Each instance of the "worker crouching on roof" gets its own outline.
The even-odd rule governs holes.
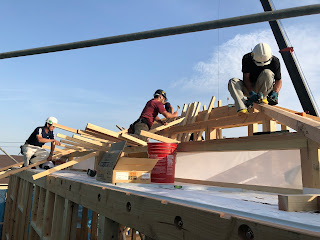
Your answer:
[[[244,115],[248,113],[248,108],[252,107],[252,103],[263,103],[271,105],[275,105],[278,104],[278,95],[282,85],[280,65],[279,59],[272,55],[272,51],[269,45],[265,43],[259,43],[254,47],[253,51],[244,55],[242,61],[243,81],[236,78],[229,79],[228,89],[235,102],[236,109],[239,115]],[[247,99],[244,99],[246,95]]]
[[[58,123],[57,119],[54,117],[49,117],[46,121],[44,126],[40,127],[37,127],[32,133],[21,148],[22,153],[24,156],[24,166],[30,165],[28,164],[31,163],[35,163],[46,159],[49,161],[53,160],[52,159],[53,152],[55,147],[55,144],[60,145],[60,142],[54,139],[54,135],[53,132],[54,128],[53,123]],[[51,150],[49,154],[44,148],[43,150],[42,146],[46,143],[47,143],[50,142],[51,144]]]
[[[166,117],[167,118],[173,118],[178,117],[178,109],[176,112],[172,113],[167,112],[164,106],[164,105],[167,101],[167,99],[165,91],[158,89],[154,94],[154,98],[148,101],[145,106],[138,120],[137,120],[132,124],[130,126],[128,133],[134,134],[135,135],[142,140],[147,141],[147,137],[140,136],[140,134],[141,130],[148,131],[150,130],[152,126],[154,121],[158,122],[164,125],[168,124],[167,123],[161,120],[158,115],[159,113]]]

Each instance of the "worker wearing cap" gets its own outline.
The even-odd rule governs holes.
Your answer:
[[[263,102],[264,104],[274,105],[278,104],[278,95],[282,85],[280,66],[280,62],[278,58],[272,55],[272,51],[269,45],[265,43],[259,43],[254,47],[253,51],[244,55],[242,61],[243,81],[236,78],[229,79],[228,89],[235,102],[236,109],[239,115],[246,114],[248,113],[248,107],[251,107],[254,102],[259,103]],[[247,99],[244,99],[246,95]]]
[[[148,131],[150,130],[152,126],[154,121],[155,121],[164,125],[168,123],[161,120],[158,115],[159,113],[166,117],[167,118],[171,118],[178,117],[178,109],[175,113],[171,113],[165,110],[164,104],[166,103],[167,99],[165,91],[158,89],[154,94],[154,98],[148,101],[145,106],[138,120],[131,124],[129,129],[128,132],[135,135],[146,142],[147,138],[140,135],[141,130]]]
[[[25,166],[29,165],[29,161],[31,163],[35,163],[46,159],[49,161],[53,160],[52,159],[53,152],[55,147],[55,144],[60,145],[60,142],[54,139],[54,135],[53,132],[54,128],[53,123],[58,123],[57,119],[54,117],[49,117],[46,121],[44,126],[40,127],[37,127],[32,133],[21,148],[22,153],[24,156],[24,166]],[[51,150],[49,154],[44,148],[43,150],[42,146],[46,143],[47,143],[50,142],[51,144]]]

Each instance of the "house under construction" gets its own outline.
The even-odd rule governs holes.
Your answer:
[[[239,117],[233,105],[224,105],[213,97],[207,106],[197,102],[184,104],[180,116],[165,126],[154,125],[150,131],[142,131],[141,135],[163,143],[177,144],[176,175],[175,184],[147,183],[147,176],[157,161],[149,159],[148,143],[129,134],[127,129],[120,128],[117,132],[89,123],[82,130],[58,124],[53,124],[58,128],[68,132],[68,135],[58,134],[61,144],[60,148],[56,147],[53,158],[61,163],[48,170],[31,169],[47,160],[21,168],[21,162],[2,168],[0,178],[9,177],[4,219],[2,231],[2,239],[144,239],[188,239],[192,240],[209,239],[252,239],[265,240],[296,239],[313,240],[320,239],[320,119],[295,65],[291,51],[281,52],[305,112],[299,112],[281,107],[255,103],[249,115]],[[277,19],[320,13],[320,4],[273,11],[268,1],[262,1],[266,12],[257,14],[208,22],[113,37],[0,54],[0,58],[8,58],[144,39],[260,22],[269,21],[281,50],[288,48],[279,31]],[[106,156],[107,151],[112,156],[116,156],[114,164],[106,173],[115,175],[107,181],[101,181],[89,173],[83,171],[89,168],[97,170]],[[245,127],[249,130],[247,136],[238,138],[222,138],[224,129]],[[270,154],[269,165],[244,164],[258,151]],[[237,165],[243,162],[243,166],[230,173],[224,182],[224,177],[208,178],[212,172],[223,173]],[[269,184],[259,184],[259,171],[268,176]],[[263,154],[258,154],[256,161],[263,158]],[[114,152],[115,146],[122,146]],[[243,156],[243,160],[235,156]]]

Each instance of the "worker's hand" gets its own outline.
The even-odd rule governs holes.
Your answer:
[[[52,141],[55,143],[53,144],[60,146],[62,144],[58,141],[56,140]]]
[[[272,91],[269,96],[270,96],[270,98],[276,102],[278,101],[278,93],[274,91]]]
[[[52,161],[52,156],[51,153],[47,159],[47,161]]]
[[[253,91],[252,91],[248,94],[250,95],[249,100],[252,102],[258,102],[259,96]]]
[[[179,116],[178,111],[178,109],[173,115],[175,116],[173,117],[178,117]]]

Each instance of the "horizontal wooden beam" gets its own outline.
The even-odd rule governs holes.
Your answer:
[[[97,156],[99,152],[93,152],[81,157],[67,162],[62,164],[55,167],[42,172],[35,174],[32,176],[33,180],[36,180],[43,177],[55,172],[66,168],[74,165],[78,163],[86,160],[92,157],[93,157]]]
[[[166,143],[180,143],[180,141],[173,139],[162,136],[157,134],[151,133],[147,131],[141,130],[140,135],[146,137],[159,141]]]
[[[209,120],[207,121],[197,122],[183,126],[174,126],[169,129],[166,129],[160,132],[159,133],[159,134],[164,135],[180,133],[187,132],[193,132],[197,131],[204,130],[207,128],[226,128],[237,127],[246,126],[250,124],[257,123],[262,123],[262,121],[266,119],[266,115],[262,113],[254,113],[244,116],[233,116],[216,119]]]
[[[304,194],[295,194],[293,195],[278,195],[278,202],[279,210],[287,211],[291,212],[310,211],[319,211],[320,209],[320,195]]]
[[[176,120],[172,121],[166,125],[164,125],[154,128],[149,131],[151,133],[155,133],[167,128],[171,127],[177,124],[178,124],[183,121],[185,117],[182,117]]]
[[[258,109],[259,111],[264,113],[270,117],[295,130],[298,132],[302,132],[306,137],[311,139],[318,143],[320,143],[320,122],[304,117],[298,115],[284,110],[279,108],[276,108],[272,106],[264,104],[262,105],[255,104],[254,107]]]
[[[195,184],[213,186],[221,187],[226,188],[237,188],[249,190],[254,191],[259,191],[272,193],[285,194],[302,194],[303,189],[296,189],[286,188],[276,187],[257,185],[242,184],[223,182],[210,181],[200,180],[191,179],[179,178],[175,178],[175,181],[178,182],[191,184]]]
[[[60,129],[74,133],[77,133],[77,130],[72,128],[68,127],[55,123],[53,123],[53,126]]]
[[[218,139],[210,140],[202,142],[185,142],[178,144],[177,151],[180,152],[210,151],[247,151],[270,150],[276,150],[299,149],[307,146],[307,138],[303,134],[297,133],[274,133],[272,134],[261,135],[253,136],[236,138],[226,139]]]
[[[73,145],[81,146],[85,148],[89,148],[100,151],[104,151],[108,150],[108,147],[102,146],[100,146],[100,144],[89,143],[85,141],[77,139],[59,133],[58,132],[57,137],[68,140],[79,144],[75,144]]]

